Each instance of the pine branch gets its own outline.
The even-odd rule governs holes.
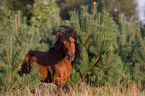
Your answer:
[[[3,35],[4,41],[4,45],[6,50],[8,62],[9,62],[9,66],[11,66],[11,61],[10,63],[8,51],[6,44],[6,40],[5,35]]]
[[[16,29],[17,30],[18,30],[18,26],[17,21],[18,23],[17,18],[18,17],[17,14],[15,14],[15,24],[16,30],[14,31],[20,42],[22,43],[22,41],[18,34],[17,33]]]
[[[20,54],[18,59],[16,61],[12,66],[12,67],[15,66],[21,57],[24,51],[25,47],[23,47],[23,49]],[[29,42],[28,41],[28,43],[29,43]]]
[[[4,65],[0,63],[1,66],[5,67],[7,66],[4,66]]]
[[[99,55],[95,61],[95,63],[91,64],[92,66],[88,68],[88,71],[92,69],[95,65],[99,59],[100,57]]]

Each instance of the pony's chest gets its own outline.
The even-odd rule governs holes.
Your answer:
[[[71,63],[67,58],[66,56],[65,58],[60,61],[58,61],[58,63],[54,66],[56,70],[57,68],[58,70],[63,72],[67,72],[71,73],[72,69]]]

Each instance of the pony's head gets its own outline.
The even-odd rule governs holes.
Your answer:
[[[68,40],[63,41],[65,48],[67,57],[69,61],[73,61],[75,57],[75,39],[71,37],[69,37]]]
[[[59,44],[57,45],[62,45],[62,46],[65,51],[64,51],[69,61],[73,61],[75,57],[76,50],[76,46],[78,49],[78,45],[76,35],[76,31],[68,26],[61,26],[59,27],[64,28],[64,31],[59,31],[58,34],[58,38],[56,44],[56,45]]]

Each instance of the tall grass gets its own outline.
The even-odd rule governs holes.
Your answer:
[[[33,89],[33,94],[29,89],[29,87],[24,93],[24,90],[21,94],[21,92],[18,94],[16,95],[21,96],[145,96],[145,90],[142,90],[140,86],[138,86],[135,84],[128,84],[128,87],[124,87],[123,85],[115,86],[111,85],[102,87],[94,87],[88,84],[81,82],[77,84],[75,84],[72,86],[68,85],[70,89],[70,92],[68,93],[66,93],[62,90],[58,90],[57,86],[53,83],[42,83],[37,87],[35,88],[35,92]],[[7,94],[3,94],[3,96],[5,95]]]

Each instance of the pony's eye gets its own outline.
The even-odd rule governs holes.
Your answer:
[[[62,42],[65,44],[66,44],[66,41]]]

